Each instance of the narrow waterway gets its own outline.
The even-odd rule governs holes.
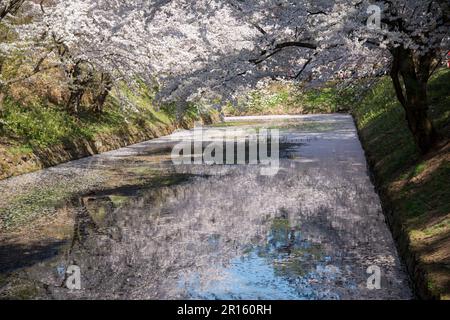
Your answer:
[[[210,143],[232,129],[238,138],[236,144],[261,128],[280,130],[279,168],[271,175],[262,174],[263,164],[190,164],[174,165],[170,157],[173,146],[181,140],[191,136],[189,131],[180,131],[169,136],[0,182],[0,190],[5,203],[3,210],[11,215],[22,209],[7,191],[13,188],[24,197],[38,188],[45,194],[46,187],[54,193],[53,180],[73,188],[73,193],[62,203],[52,204],[51,214],[41,217],[45,204],[29,211],[35,221],[46,220],[33,231],[26,231],[30,238],[28,242],[18,239],[33,221],[21,220],[25,227],[0,239],[0,271],[2,275],[3,296],[13,295],[21,280],[33,284],[32,297],[48,299],[56,298],[181,299],[412,299],[407,275],[399,260],[393,239],[385,222],[379,199],[369,178],[365,159],[352,118],[347,115],[316,115],[310,116],[250,117],[229,118],[222,125],[202,128],[203,139]],[[65,270],[72,265],[79,266],[81,274],[81,290],[67,290]],[[368,288],[369,268],[380,270],[380,289]],[[87,180],[91,181],[82,188],[77,186]],[[55,235],[55,227],[62,231]],[[9,224],[17,223],[11,218]]]

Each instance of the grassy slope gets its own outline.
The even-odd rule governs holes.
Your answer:
[[[450,147],[448,141],[450,134],[450,70],[442,70],[431,79],[429,89],[431,108],[430,113],[438,129],[447,143],[428,156],[422,157],[415,146],[406,124],[403,110],[397,101],[389,79],[383,79],[365,98],[362,103],[354,107],[354,114],[369,161],[372,166],[378,186],[399,246],[407,263],[409,271],[414,274],[419,296],[450,299]]]
[[[68,113],[65,107],[43,101],[38,98],[26,103],[20,103],[9,97],[4,98],[3,102],[0,106],[0,179],[19,174],[25,173],[73,159],[113,149],[169,133],[178,126],[191,126],[195,120],[208,120],[207,117],[215,116],[214,112],[210,110],[205,113],[199,112],[195,105],[190,105],[181,115],[177,114],[175,106],[167,106],[157,110],[153,104],[153,97],[145,86],[141,85],[140,89],[132,91],[125,87],[117,88],[108,99],[104,111],[100,115],[88,110],[82,112],[76,117]],[[131,102],[130,106],[124,108],[122,101],[118,96],[127,96]]]

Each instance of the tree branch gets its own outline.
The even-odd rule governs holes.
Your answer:
[[[0,21],[4,19],[8,14],[15,14],[25,1],[26,0],[10,0],[3,4],[0,3]]]
[[[254,59],[249,60],[249,62],[256,64],[256,65],[261,63],[282,50],[282,49],[290,47],[297,47],[310,49],[314,50],[317,49],[317,45],[311,43],[299,41],[289,41],[285,42],[282,42],[277,44],[273,47],[273,51],[265,51],[267,50],[262,51],[261,56],[261,57]]]

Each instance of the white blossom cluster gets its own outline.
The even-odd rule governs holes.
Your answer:
[[[37,39],[62,43],[69,49],[71,61],[85,60],[101,71],[112,75],[114,79],[133,79],[140,78],[150,83],[158,83],[161,98],[185,101],[199,97],[208,98],[227,99],[251,88],[260,80],[265,78],[308,79],[311,83],[332,78],[350,78],[377,75],[386,71],[389,66],[389,49],[400,45],[421,52],[449,49],[449,4],[447,0],[399,0],[376,2],[363,0],[162,0],[50,0],[42,3],[29,0],[29,6],[35,10],[33,23],[17,26],[23,42]],[[369,17],[367,9],[372,4],[381,8],[381,23],[378,29],[368,28],[366,22]],[[4,43],[2,49],[7,50]]]

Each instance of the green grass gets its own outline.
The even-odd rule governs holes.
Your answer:
[[[418,158],[419,154],[418,150],[415,145],[406,123],[404,112],[397,100],[393,91],[390,79],[385,78],[380,81],[360,104],[354,106],[353,112],[357,120],[358,126],[365,138],[366,146],[378,161],[377,166],[383,179],[387,179],[391,180],[396,178],[395,173],[408,164],[412,163]]]
[[[354,106],[353,111],[359,127],[365,139],[366,147],[377,161],[376,165],[382,179],[391,181],[396,179],[411,165],[417,166],[415,175],[425,168],[423,163],[416,163],[420,156],[419,151],[414,142],[407,126],[403,109],[397,100],[390,79],[384,77],[371,91],[360,104]],[[448,128],[450,115],[448,106],[450,105],[448,84],[450,80],[450,74],[449,70],[443,70],[432,78],[429,85],[430,105],[430,115],[438,130],[444,135],[449,136]]]
[[[80,138],[92,140],[99,133],[117,133],[131,127],[137,130],[147,127],[166,126],[176,122],[175,106],[158,108],[154,107],[154,96],[150,93],[148,88],[142,84],[136,89],[132,90],[124,85],[115,90],[107,100],[103,113],[94,113],[88,109],[82,109],[77,116],[70,114],[64,106],[53,105],[44,101],[37,101],[30,105],[24,105],[8,97],[4,99],[0,113],[0,131],[4,137],[7,137],[13,146],[12,150],[41,148]],[[199,108],[190,105],[181,112],[185,119],[195,120],[200,118]],[[128,106],[124,105],[122,97],[126,97],[129,102]]]
[[[2,119],[3,123],[2,130],[6,136],[19,144],[19,148],[45,147],[54,144],[63,142],[69,139],[83,138],[92,139],[96,133],[115,128],[123,124],[124,117],[124,113],[115,108],[109,108],[103,113],[99,115],[95,115],[83,112],[77,117],[70,114],[62,107],[45,105],[24,106],[7,98],[3,105]]]
[[[20,146],[10,147],[9,149],[10,153],[15,156],[25,155],[29,155],[33,153],[33,149],[30,146],[26,145],[18,145]]]
[[[383,197],[388,200],[395,219],[402,225],[407,234],[413,254],[422,261],[427,257],[427,262],[420,265],[421,272],[426,275],[426,282],[431,293],[438,297],[448,297],[450,292],[448,282],[450,278],[448,262],[445,257],[450,249],[445,247],[444,242],[450,233],[450,163],[448,159],[448,151],[444,151],[424,157],[420,153],[407,126],[403,109],[396,98],[390,79],[386,78],[380,80],[364,98],[361,103],[354,106],[353,110],[367,155],[372,166]],[[444,68],[431,78],[428,89],[430,106],[430,116],[444,140],[450,138],[449,126],[450,122],[450,70]],[[442,275],[447,274],[447,280]]]
[[[71,114],[64,105],[57,105],[49,102],[47,97],[41,97],[31,92],[26,102],[13,99],[11,95],[4,94],[0,103],[0,179],[37,170],[43,167],[53,165],[95,152],[103,151],[148,139],[168,132],[176,127],[192,127],[197,120],[208,124],[218,121],[218,112],[209,106],[188,103],[184,107],[175,104],[155,105],[155,91],[137,80],[137,85],[130,87],[123,84],[118,84],[108,97],[102,112],[94,112],[89,105],[82,105],[76,115]],[[101,145],[101,151],[97,146]]]
[[[338,90],[332,85],[328,85],[322,88],[317,88],[303,89],[291,83],[282,83],[280,84],[273,84],[266,88],[250,92],[248,96],[244,97],[236,104],[229,103],[224,109],[224,114],[229,116],[250,115],[290,114],[330,113],[338,112],[342,110],[342,102],[338,94]]]

